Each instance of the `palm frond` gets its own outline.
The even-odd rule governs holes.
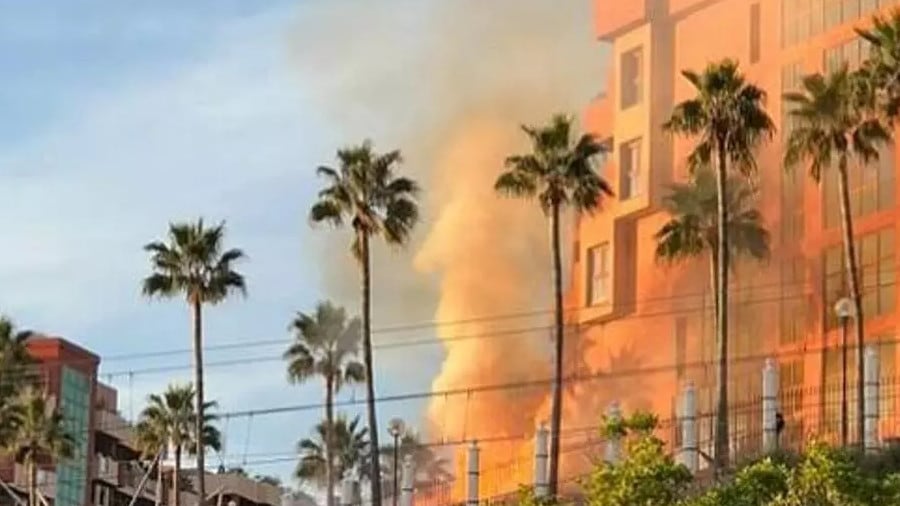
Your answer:
[[[289,380],[293,383],[302,383],[315,376],[322,376],[325,381],[331,380],[338,391],[345,382],[363,381],[365,375],[359,376],[356,370],[358,364],[355,360],[361,339],[359,319],[355,318],[349,320],[345,310],[327,301],[317,303],[316,310],[310,313],[298,312],[290,323],[289,328],[294,335],[294,341],[284,353],[284,359],[288,362],[287,371]]]
[[[672,184],[662,204],[671,217],[655,234],[657,260],[666,263],[677,263],[694,259],[715,251],[718,247],[717,222],[718,224],[716,177],[710,169],[696,171],[689,182]],[[728,229],[729,249],[733,257],[746,256],[760,261],[768,258],[770,246],[770,235],[764,225],[761,213],[755,207],[756,195],[743,178],[732,176],[726,182],[726,206],[729,225]]]

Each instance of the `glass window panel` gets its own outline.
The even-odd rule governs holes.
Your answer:
[[[824,24],[826,29],[828,29],[841,24],[842,12],[842,0],[824,0]]]
[[[822,32],[824,27],[824,4],[825,0],[811,0],[810,7],[810,35],[814,36]]]
[[[846,23],[847,22],[854,21],[858,18],[860,14],[859,7],[859,0],[844,0],[843,3],[842,22]]]
[[[622,53],[620,62],[621,78],[620,84],[621,102],[621,108],[624,109],[636,105],[642,101],[643,79],[643,52],[641,47]]]

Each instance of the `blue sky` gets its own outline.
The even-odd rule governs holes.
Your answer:
[[[204,216],[211,220],[228,219],[229,242],[246,250],[250,259],[241,267],[249,281],[249,297],[208,311],[206,331],[207,345],[287,338],[286,325],[294,309],[309,309],[320,296],[320,277],[308,244],[319,239],[306,225],[305,214],[317,184],[312,168],[331,159],[334,147],[345,141],[337,125],[324,125],[302,77],[290,62],[290,34],[308,22],[302,3],[281,1],[252,2],[219,0],[192,2],[0,1],[0,44],[9,49],[0,54],[0,71],[5,79],[0,91],[0,188],[0,223],[7,246],[0,257],[0,307],[22,326],[64,336],[104,356],[188,347],[188,312],[179,302],[147,302],[139,297],[139,281],[148,267],[141,245],[163,235],[168,220]],[[208,363],[251,357],[265,360],[208,369],[208,390],[225,412],[320,401],[320,386],[287,387],[278,357],[283,345],[207,353]],[[319,411],[263,417],[227,421],[227,464],[240,465],[244,455],[291,452],[295,441],[320,417]],[[139,412],[145,393],[162,388],[168,381],[189,380],[189,368],[173,373],[141,373],[140,369],[191,363],[189,353],[155,359],[109,360],[102,365],[103,375],[137,369],[136,373],[101,377],[120,388],[120,408],[126,415]],[[423,365],[418,385],[399,386],[400,376],[384,369],[381,391],[425,390],[438,362]],[[292,465],[258,467],[257,471],[287,474]],[[416,412],[415,405],[397,407],[407,415]]]
[[[453,166],[437,174],[431,165],[442,160],[435,150],[446,141],[473,146],[467,119],[515,134],[515,124],[545,117],[559,109],[577,112],[604,81],[596,67],[604,58],[592,41],[587,15],[589,2],[573,2],[564,9],[543,0],[450,0],[339,0],[52,1],[38,2],[0,1],[0,75],[4,76],[0,94],[0,225],[6,247],[0,251],[0,308],[23,326],[66,337],[104,356],[101,379],[119,388],[121,412],[136,416],[148,393],[191,378],[188,310],[181,302],[149,302],[140,298],[139,283],[149,266],[141,245],[164,235],[168,221],[196,218],[228,221],[229,243],[245,249],[250,259],[241,267],[249,283],[249,296],[208,310],[205,321],[207,346],[288,339],[286,325],[295,310],[308,310],[323,297],[355,305],[356,275],[342,235],[309,229],[305,215],[318,186],[313,168],[332,159],[336,147],[372,136],[378,146],[401,146],[425,184],[454,176]],[[280,357],[284,343],[207,352],[207,390],[225,412],[321,402],[321,385],[287,386]],[[435,216],[468,193],[463,186],[444,195],[427,194],[422,225],[408,251],[379,251],[375,327],[432,320],[437,306],[437,284],[453,262],[425,274],[413,268],[414,256],[431,231]],[[224,420],[226,465],[241,465],[245,457],[254,471],[288,476],[293,464],[254,466],[252,461],[288,452],[322,415],[317,411]],[[444,354],[439,345],[378,351],[378,390],[382,394],[428,391]],[[528,266],[541,256],[518,246],[527,235],[543,244],[541,226],[496,240],[512,245]],[[382,405],[379,417],[418,417],[425,401]],[[497,300],[496,315],[547,307],[527,294],[516,296],[517,306]],[[167,356],[127,360],[113,356],[182,349]],[[522,211],[497,207],[482,214],[518,220]],[[496,280],[476,273],[467,289],[481,291]],[[489,150],[488,163],[498,166],[505,147]],[[435,330],[423,328],[405,337],[432,338]],[[167,374],[143,370],[172,365],[185,367]],[[344,398],[362,398],[362,389],[344,392]],[[481,307],[458,317],[487,315]],[[461,222],[464,229],[486,224]]]

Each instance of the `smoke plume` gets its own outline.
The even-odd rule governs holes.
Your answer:
[[[405,154],[404,172],[422,182],[424,215],[411,247],[400,253],[375,250],[375,326],[423,320],[446,322],[436,327],[437,336],[445,339],[445,360],[432,388],[442,390],[546,378],[550,370],[550,312],[517,319],[472,318],[551,308],[547,223],[535,203],[499,198],[492,187],[507,155],[528,149],[519,125],[545,122],[556,111],[577,115],[604,85],[604,51],[591,32],[591,3],[587,0],[471,0],[419,1],[326,2],[297,29],[292,57],[304,75],[319,80],[320,96],[313,97],[328,109],[323,121],[339,130],[340,141],[347,144],[371,136],[382,150],[398,146]],[[517,434],[533,428],[536,420],[545,416],[547,387],[536,389],[434,399],[427,414],[433,434],[450,438]],[[323,261],[328,292],[354,304],[359,284],[353,268],[333,261]],[[345,250],[347,239],[342,233],[322,247],[323,260]],[[463,339],[459,336],[485,336],[477,339]]]

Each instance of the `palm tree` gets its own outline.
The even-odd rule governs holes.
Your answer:
[[[360,477],[367,478],[371,477],[368,462],[370,451],[370,443],[367,429],[360,426],[360,421],[358,416],[349,422],[343,414],[337,414],[330,431],[328,422],[324,420],[316,425],[313,436],[299,441],[297,446],[300,457],[295,473],[296,477],[300,480],[320,485],[325,481],[327,472],[326,443],[329,433],[334,444],[334,476],[338,479],[343,479],[351,472],[356,471],[360,473]]]
[[[5,317],[0,317],[0,447],[13,435],[15,417],[13,412],[17,395],[23,387],[31,383],[34,378],[29,369],[33,361],[28,352],[26,346],[27,339],[34,334],[30,331],[21,331],[16,329],[12,321]]]
[[[567,207],[579,212],[592,212],[598,208],[604,195],[611,196],[613,192],[609,184],[594,171],[593,158],[605,151],[606,147],[591,134],[573,137],[572,119],[563,115],[555,115],[547,125],[538,127],[521,126],[531,144],[531,153],[511,156],[504,161],[508,171],[499,176],[495,184],[495,190],[503,195],[522,198],[537,198],[542,211],[549,217],[553,260],[555,327],[555,369],[553,389],[549,480],[550,496],[555,496],[557,488],[559,459],[559,439],[562,409],[562,385],[564,342],[560,216]]]
[[[759,145],[773,136],[775,127],[763,106],[766,94],[762,89],[746,81],[736,62],[726,59],[708,65],[702,74],[687,70],[681,73],[695,89],[696,96],[677,104],[670,118],[664,125],[665,131],[695,139],[698,143],[687,159],[692,170],[702,167],[715,167],[717,190],[717,227],[718,245],[716,266],[718,270],[716,291],[717,377],[717,399],[715,445],[715,466],[718,471],[728,464],[728,343],[727,294],[730,253],[726,196],[728,170],[735,170],[748,177],[754,177],[756,169],[754,151]]]
[[[410,455],[415,473],[414,487],[419,490],[432,485],[436,482],[444,482],[452,478],[452,474],[447,468],[449,462],[437,454],[432,447],[422,444],[419,436],[415,431],[407,430],[399,440],[397,455],[397,465],[401,466],[407,457]],[[383,464],[383,475],[394,477],[394,450],[393,445],[381,447],[380,453]],[[402,476],[402,469],[398,469],[397,476]]]
[[[864,323],[850,202],[848,173],[853,161],[864,167],[879,158],[879,147],[890,140],[890,134],[880,120],[873,115],[874,97],[870,83],[862,75],[849,72],[845,67],[826,77],[819,74],[807,76],[802,80],[802,91],[785,94],[784,99],[793,106],[791,114],[795,120],[795,125],[788,139],[784,157],[785,166],[790,169],[801,163],[807,164],[810,177],[817,182],[821,181],[823,170],[829,167],[835,168],[840,198],[846,282],[854,308],[858,378],[864,378]],[[863,434],[863,381],[857,381],[857,434]]]
[[[13,413],[15,430],[4,448],[15,456],[16,461],[24,464],[26,471],[29,506],[38,506],[37,462],[41,456],[54,460],[70,458],[74,455],[75,440],[66,430],[63,416],[48,399],[45,394],[32,387],[28,387],[19,393]]]
[[[192,223],[173,223],[169,225],[168,242],[151,242],[143,248],[151,254],[152,273],[143,280],[143,295],[150,297],[156,296],[170,298],[181,295],[185,297],[192,311],[196,393],[195,432],[202,431],[204,416],[204,399],[202,333],[202,304],[216,305],[236,291],[246,295],[245,277],[233,269],[234,264],[246,256],[240,249],[224,249],[225,222],[213,227],[206,227],[202,219]],[[205,475],[200,471],[197,482],[199,497],[205,497]],[[204,469],[204,448],[197,448],[197,469]]]
[[[418,219],[418,205],[416,199],[419,188],[415,181],[395,175],[395,168],[402,160],[400,152],[396,150],[381,154],[374,151],[371,142],[365,141],[361,145],[337,150],[338,168],[320,166],[316,172],[327,180],[327,186],[319,192],[318,199],[310,209],[310,219],[314,224],[325,223],[338,227],[349,224],[353,231],[352,252],[359,264],[361,276],[361,294],[364,360],[366,381],[368,429],[373,448],[378,448],[378,436],[374,384],[374,375],[371,338],[371,268],[370,239],[377,235],[390,245],[405,245]],[[373,476],[371,487],[373,506],[380,506],[382,499],[378,461],[373,457],[370,463]]]
[[[171,385],[161,394],[151,394],[148,398],[148,406],[142,411],[138,424],[139,435],[143,432],[144,443],[149,447],[155,444],[169,445],[173,452],[174,462],[172,486],[175,493],[174,506],[180,506],[180,480],[181,460],[183,453],[199,456],[202,451],[198,448],[210,448],[218,451],[221,447],[221,435],[212,423],[217,418],[208,411],[216,406],[216,402],[205,402],[201,431],[202,438],[197,437],[195,400],[196,394],[192,385]],[[203,471],[198,458],[197,475],[201,476]],[[198,489],[198,497],[205,498],[205,494],[201,496]]]
[[[711,272],[710,281],[714,295],[716,291],[718,271],[718,223],[716,174],[708,169],[701,169],[694,172],[689,182],[672,184],[663,204],[671,218],[655,235],[657,243],[656,256],[659,260],[674,263],[691,260],[708,253]],[[763,224],[762,214],[754,207],[756,194],[744,178],[731,175],[726,180],[726,207],[728,219],[729,258],[745,256],[761,261],[768,258],[770,251],[770,234]]]
[[[857,33],[870,44],[869,53],[863,63],[862,69],[877,92],[877,102],[878,112],[882,113],[889,122],[895,124],[900,116],[900,9],[896,9],[888,16],[873,16],[873,27],[867,30],[863,29],[856,29]]]
[[[345,384],[362,382],[365,378],[364,366],[355,360],[360,340],[360,323],[358,318],[354,318],[348,322],[346,312],[328,302],[320,302],[314,314],[298,312],[289,327],[295,333],[295,340],[283,356],[288,362],[288,378],[291,383],[302,383],[314,376],[321,376],[325,384],[325,417],[326,427],[332,428],[334,420],[333,405],[335,396]],[[331,435],[327,433],[325,441],[327,505],[332,506],[334,502],[334,489],[333,462]]]
[[[168,440],[167,429],[165,423],[165,418],[160,416],[148,417],[142,416],[135,427],[135,443],[136,449],[140,452],[141,458],[155,462],[157,477],[156,481],[155,504],[158,506],[161,502],[163,490],[163,472],[162,457],[165,453]]]

